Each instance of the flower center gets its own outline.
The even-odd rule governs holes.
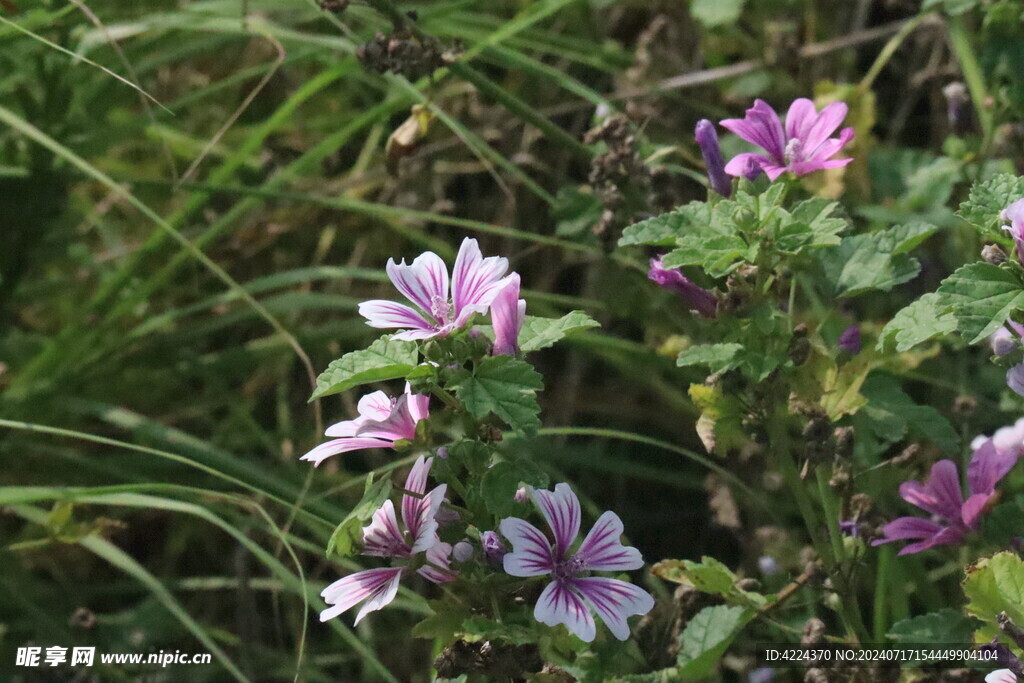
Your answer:
[[[452,322],[454,317],[451,304],[447,299],[435,294],[431,301],[431,313],[437,321],[443,324],[448,324]]]
[[[796,138],[792,138],[786,145],[784,152],[784,162],[787,166],[802,160],[803,154],[803,145],[802,141]]]
[[[575,555],[567,559],[561,561],[556,564],[552,572],[552,576],[557,580],[568,581],[576,577],[582,572],[584,563],[582,559]]]

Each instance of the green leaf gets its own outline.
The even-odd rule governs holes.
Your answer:
[[[390,495],[392,487],[390,478],[384,478],[374,483],[372,472],[367,478],[363,496],[359,502],[336,528],[328,542],[326,553],[329,558],[333,552],[340,556],[346,556],[354,554],[355,546],[361,539],[361,528],[384,503]]]
[[[945,608],[939,611],[902,620],[894,624],[886,635],[898,643],[917,644],[969,644],[976,623],[957,609]]]
[[[757,257],[757,246],[748,244],[737,234],[716,234],[708,230],[704,231],[686,234],[677,240],[677,247],[662,259],[664,267],[673,268],[690,265],[699,265],[712,277],[721,277],[727,275],[744,262],[752,262]]]
[[[797,203],[790,213],[780,209],[776,213],[778,219],[773,235],[776,249],[781,252],[795,254],[806,248],[826,247],[838,245],[842,242],[839,234],[849,226],[847,220],[833,215],[839,203],[824,198],[816,197]]]
[[[1004,233],[999,228],[1005,223],[999,218],[999,214],[1012,203],[1024,196],[1024,178],[1009,174],[1001,174],[982,182],[977,183],[972,187],[968,199],[960,205],[957,215],[968,223],[981,231],[1002,237]]]
[[[447,599],[428,601],[433,613],[415,625],[411,632],[414,637],[428,639],[439,639],[445,642],[453,640],[456,633],[460,632],[464,621],[472,616],[470,608],[459,601]]]
[[[742,403],[736,397],[724,394],[720,387],[712,387],[701,384],[692,384],[689,389],[689,396],[701,411],[696,426],[697,433],[708,452],[726,456],[731,449],[740,449],[749,442],[742,425],[746,411]]]
[[[739,18],[742,12],[745,0],[691,0],[690,12],[693,17],[706,27],[711,28],[735,23]]]
[[[626,227],[618,243],[619,246],[640,245],[650,245],[665,246],[674,244],[676,239],[693,230],[698,230],[711,223],[711,206],[704,202],[692,202],[670,212],[642,221]]]
[[[358,385],[374,382],[406,377],[417,365],[418,355],[416,342],[395,340],[388,336],[384,336],[375,341],[366,349],[351,352],[330,363],[328,367],[317,379],[317,387],[310,400],[341,392]]]
[[[967,568],[962,587],[969,602],[966,606],[967,613],[984,622],[984,626],[975,633],[975,643],[987,642],[996,637],[1020,654],[1020,650],[997,626],[997,617],[1003,610],[1015,625],[1024,625],[1024,560],[1011,552],[1002,552],[991,557],[982,559]]]
[[[743,350],[743,345],[735,343],[720,343],[718,344],[700,345],[692,347],[681,352],[677,358],[677,366],[684,367],[698,365],[707,365],[713,374],[736,366],[735,359],[738,353]]]
[[[538,488],[545,488],[549,481],[545,472],[533,460],[519,459],[512,461],[500,461],[487,470],[480,482],[481,496],[488,511],[497,517],[506,517],[512,515],[516,508],[514,497],[517,490],[524,484]]]
[[[898,379],[884,373],[872,373],[861,387],[861,394],[869,401],[864,408],[871,418],[872,427],[878,436],[894,442],[903,437],[908,431],[916,438],[930,440],[947,453],[958,453],[960,446],[960,437],[953,425],[933,407],[918,405],[902,389]]]
[[[930,236],[938,229],[934,226],[919,223],[897,226],[887,230],[846,237],[838,247],[819,252],[818,259],[837,296],[852,297],[874,290],[888,291],[893,287],[916,277],[920,269],[920,262],[906,254]]]
[[[486,357],[476,364],[472,372],[461,370],[455,373],[452,383],[458,398],[469,413],[480,420],[492,412],[513,429],[529,432],[541,426],[538,416],[540,409],[535,392],[543,388],[542,378],[529,363],[511,356]]]
[[[552,346],[566,336],[578,331],[593,327],[599,327],[600,324],[581,311],[573,311],[559,318],[555,319],[526,316],[518,340],[521,351],[525,353]]]
[[[700,681],[712,676],[717,663],[731,642],[742,628],[756,613],[752,610],[741,607],[719,605],[705,608],[690,620],[680,637],[680,649],[677,662],[679,676],[683,680]]]
[[[1013,271],[982,262],[964,265],[943,281],[938,290],[939,294],[952,304],[952,309],[957,321],[957,331],[973,344],[982,341],[1005,322],[1011,312],[1024,308],[1024,289],[1019,278]]]
[[[878,339],[877,348],[881,350],[895,346],[896,352],[904,352],[935,337],[953,333],[957,327],[957,321],[952,309],[952,304],[943,296],[934,292],[924,295],[919,299],[901,310],[886,324]]]
[[[714,558],[705,556],[698,562],[687,560],[661,560],[650,569],[653,574],[668,581],[693,587],[702,592],[720,596],[731,604],[758,609],[764,606],[770,600],[766,596],[741,589],[737,585],[739,578],[725,565]]]
[[[465,619],[461,627],[462,633],[470,634],[481,640],[499,640],[506,641],[514,645],[522,645],[535,642],[537,637],[532,629],[522,625],[508,624],[492,620],[482,616],[472,616]]]

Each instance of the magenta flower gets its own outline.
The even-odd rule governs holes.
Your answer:
[[[1008,221],[1011,225],[1004,225],[1003,229],[1010,233],[1013,239],[1018,260],[1024,263],[1024,199],[1019,199],[1004,209],[1000,214],[1000,219],[1004,221]]]
[[[579,534],[581,517],[579,501],[568,485],[560,482],[553,492],[529,489],[530,495],[546,520],[554,536],[554,542],[532,524],[519,518],[506,518],[500,522],[501,533],[511,542],[513,549],[503,557],[505,573],[518,577],[552,576],[552,580],[542,593],[534,609],[534,618],[549,626],[563,624],[583,641],[590,642],[595,638],[596,628],[592,610],[602,619],[616,638],[623,641],[629,637],[628,616],[646,614],[655,606],[652,596],[637,586],[620,580],[583,575],[591,570],[620,572],[642,567],[643,561],[638,549],[623,546],[620,541],[623,526],[618,516],[611,511],[603,513],[574,553],[571,549]]]
[[[759,99],[747,110],[745,119],[724,119],[720,124],[743,139],[764,149],[767,154],[745,153],[737,155],[725,167],[725,172],[733,176],[749,176],[752,167],[760,167],[772,181],[788,171],[800,176],[819,170],[844,166],[851,162],[852,158],[832,159],[854,136],[853,127],[844,128],[837,139],[828,137],[840,126],[848,111],[848,106],[842,102],[830,103],[819,114],[811,100],[802,98],[794,101],[788,110],[784,129],[778,115],[770,105]]]
[[[427,493],[426,482],[433,459],[420,456],[413,466],[406,480],[401,512],[405,532],[399,525],[394,505],[389,499],[374,513],[370,524],[363,528],[364,555],[405,560],[410,560],[420,553],[425,553],[425,563],[416,572],[435,584],[454,580],[456,572],[449,569],[451,545],[438,540],[436,516],[446,492],[446,485],[442,484]],[[364,570],[350,575],[331,584],[321,594],[329,608],[321,612],[320,620],[325,621],[341,614],[360,602],[364,603],[355,620],[356,624],[368,613],[382,608],[392,601],[397,593],[401,576],[409,570],[409,565]]]
[[[887,524],[883,530],[884,538],[874,541],[875,545],[901,540],[918,540],[900,550],[899,555],[913,554],[940,545],[956,545],[962,543],[966,534],[979,528],[982,516],[995,496],[995,486],[1012,468],[1017,460],[1017,454],[999,449],[992,439],[987,439],[975,450],[967,469],[969,496],[965,501],[962,494],[958,468],[952,460],[942,460],[934,464],[927,484],[909,480],[900,486],[900,495],[904,500],[931,514],[933,519],[914,517],[901,517]]]
[[[852,354],[857,354],[861,349],[861,334],[857,325],[851,325],[844,330],[838,339],[837,345],[842,350]]]
[[[483,258],[476,239],[466,238],[462,243],[456,259],[449,292],[449,277],[446,265],[440,257],[429,251],[420,255],[408,266],[404,260],[398,265],[390,258],[385,270],[396,287],[416,308],[386,300],[371,300],[359,304],[359,313],[367,319],[367,324],[376,328],[410,328],[395,335],[396,340],[419,340],[445,336],[465,326],[474,314],[486,312],[494,298],[509,279],[502,279],[508,269],[508,260],[502,257]]]
[[[697,312],[705,318],[712,318],[716,316],[718,302],[713,294],[692,282],[678,269],[665,268],[662,261],[665,255],[661,255],[656,258],[650,260],[649,278],[660,286],[676,293],[686,304],[689,309]]]
[[[390,398],[384,392],[379,391],[363,396],[358,403],[359,417],[353,420],[339,422],[329,427],[325,432],[326,436],[337,437],[318,446],[303,455],[300,459],[310,461],[316,466],[329,457],[342,453],[371,448],[394,448],[397,441],[415,439],[416,424],[429,416],[429,396],[412,393],[411,387],[407,384],[404,394],[396,399]]]
[[[1000,669],[990,673],[984,678],[985,683],[1017,683],[1017,676],[1009,669]]]
[[[500,290],[492,302],[490,309],[495,339],[491,355],[515,355],[519,353],[518,338],[525,319],[526,304],[525,300],[519,298],[520,288],[520,279],[518,274],[514,273],[505,279],[509,282]]]

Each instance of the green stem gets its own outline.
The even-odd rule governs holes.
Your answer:
[[[873,631],[874,641],[880,643],[885,640],[887,609],[888,604],[887,595],[887,587],[893,579],[890,571],[894,550],[890,544],[882,548],[878,555],[876,574],[876,581],[873,610]]]
[[[983,141],[981,151],[985,153],[992,141],[994,130],[994,115],[987,105],[988,97],[986,89],[984,76],[971,43],[970,37],[961,16],[949,17],[947,28],[951,44],[958,60],[970,94],[971,100],[976,112],[983,131]]]

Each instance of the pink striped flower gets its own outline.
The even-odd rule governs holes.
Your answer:
[[[843,128],[838,138],[829,138],[847,116],[848,106],[842,102],[830,103],[818,113],[811,99],[801,98],[794,101],[788,110],[784,127],[778,115],[770,105],[759,99],[755,100],[754,106],[747,110],[745,119],[724,119],[720,124],[743,139],[764,149],[767,154],[743,153],[731,159],[725,167],[725,172],[735,177],[748,175],[752,168],[761,168],[772,181],[788,171],[801,176],[818,170],[846,166],[853,158],[832,159],[855,135],[852,127]]]
[[[416,308],[386,300],[372,300],[359,304],[359,312],[371,327],[408,329],[395,335],[396,340],[421,340],[445,336],[465,326],[473,315],[486,313],[495,297],[508,281],[504,276],[508,268],[508,260],[503,257],[483,257],[475,239],[467,238],[462,243],[456,259],[450,287],[448,270],[443,260],[433,252],[424,252],[409,265],[403,261],[397,264],[390,258],[386,267],[387,274],[396,287]]]
[[[976,448],[967,469],[969,496],[964,500],[957,466],[952,460],[941,460],[933,465],[928,483],[924,484],[912,480],[900,485],[900,495],[905,501],[929,513],[933,518],[902,517],[889,522],[883,529],[884,537],[873,542],[873,546],[903,540],[916,540],[900,550],[899,555],[913,554],[940,545],[959,545],[967,534],[978,529],[983,516],[996,496],[995,486],[1013,467],[1018,457],[1016,452],[1000,449],[992,439],[987,439]]]
[[[525,300],[519,298],[520,290],[520,279],[518,273],[514,273],[505,279],[509,282],[501,289],[491,304],[491,317],[495,339],[491,355],[515,355],[519,353],[518,338],[525,319],[526,304]]]
[[[407,384],[403,395],[394,399],[379,391],[363,396],[358,403],[359,417],[332,425],[325,432],[326,436],[337,437],[318,446],[301,456],[301,460],[312,461],[315,467],[331,456],[342,453],[372,448],[394,448],[397,441],[415,439],[417,422],[429,417],[429,396],[412,393],[411,387]]]
[[[985,683],[1017,683],[1018,680],[1016,675],[1009,669],[1001,669],[990,673],[984,679]]]
[[[638,549],[621,545],[622,521],[611,511],[603,513],[581,544],[572,552],[580,530],[581,516],[579,501],[568,485],[560,482],[552,492],[529,488],[529,494],[541,512],[553,534],[553,541],[533,525],[519,518],[506,518],[500,522],[501,533],[511,542],[513,549],[503,557],[504,572],[517,577],[533,577],[550,575],[552,579],[541,595],[534,609],[534,618],[549,626],[563,624],[583,641],[590,642],[596,637],[596,627],[592,612],[600,616],[616,639],[625,640],[629,637],[628,616],[646,614],[655,606],[652,596],[637,586],[620,580],[585,575],[591,570],[620,572],[643,567],[643,561]]]
[[[370,524],[363,528],[364,555],[411,561],[418,554],[425,554],[425,562],[416,572],[433,583],[442,583],[454,580],[456,572],[449,569],[451,545],[440,541],[437,535],[438,524],[435,518],[445,495],[447,485],[441,484],[428,493],[426,489],[427,478],[433,459],[420,456],[413,466],[406,480],[401,510],[403,528],[399,525],[394,505],[389,499],[374,513]],[[326,588],[321,595],[330,607],[319,614],[321,622],[333,618],[362,602],[364,603],[355,620],[356,624],[368,613],[382,608],[392,601],[397,593],[401,576],[411,568],[408,564],[360,571],[338,580]]]

